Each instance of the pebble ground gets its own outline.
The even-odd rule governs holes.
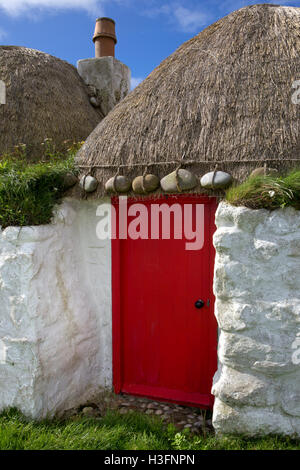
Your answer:
[[[103,416],[109,409],[118,410],[120,414],[126,414],[135,411],[141,412],[151,416],[157,416],[163,420],[165,424],[173,423],[178,430],[189,429],[193,433],[198,434],[202,434],[213,431],[211,417],[211,411],[192,407],[183,406],[171,403],[150,400],[150,399],[126,395],[105,394],[98,397],[75,410],[69,410],[68,415],[84,415],[97,418]]]

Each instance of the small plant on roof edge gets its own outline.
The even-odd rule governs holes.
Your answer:
[[[300,209],[300,170],[297,169],[292,171],[285,176],[262,176],[250,177],[243,183],[237,186],[232,187],[226,191],[226,200],[231,204],[237,206],[244,206],[253,209],[261,209],[263,208],[271,210],[278,208],[282,208],[287,206],[291,206],[297,209]]]

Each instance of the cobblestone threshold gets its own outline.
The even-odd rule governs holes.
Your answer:
[[[76,409],[68,411],[64,417],[83,415],[91,417],[102,417],[109,409],[118,411],[122,414],[126,414],[135,411],[141,412],[151,416],[156,416],[160,418],[167,424],[172,423],[178,430],[189,429],[192,433],[201,434],[213,431],[211,417],[211,411],[192,407],[183,406],[171,403],[155,401],[145,398],[126,395],[115,395],[106,393],[94,398],[92,402],[87,403]]]

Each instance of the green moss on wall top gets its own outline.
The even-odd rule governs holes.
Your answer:
[[[233,205],[238,206],[243,206],[254,209],[259,209],[263,208],[271,210],[288,206],[291,206],[297,209],[300,209],[300,170],[294,170],[285,176],[261,176],[251,177],[243,183],[237,186],[234,186],[227,190],[226,195],[226,200]]]
[[[66,189],[66,175],[71,174],[78,174],[74,162],[74,156],[78,148],[78,144],[72,146],[63,154],[54,152],[46,151],[42,158],[43,161],[36,163],[28,163],[26,160],[26,155],[19,152],[19,150],[12,155],[5,155],[0,158],[0,225],[3,229],[9,226],[41,225],[50,223],[53,213],[54,206],[60,201]]]

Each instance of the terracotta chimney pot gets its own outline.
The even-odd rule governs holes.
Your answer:
[[[111,56],[115,57],[115,46],[117,42],[115,31],[115,23],[113,19],[103,17],[97,19],[96,22],[95,32],[93,38],[95,45],[95,58]]]

